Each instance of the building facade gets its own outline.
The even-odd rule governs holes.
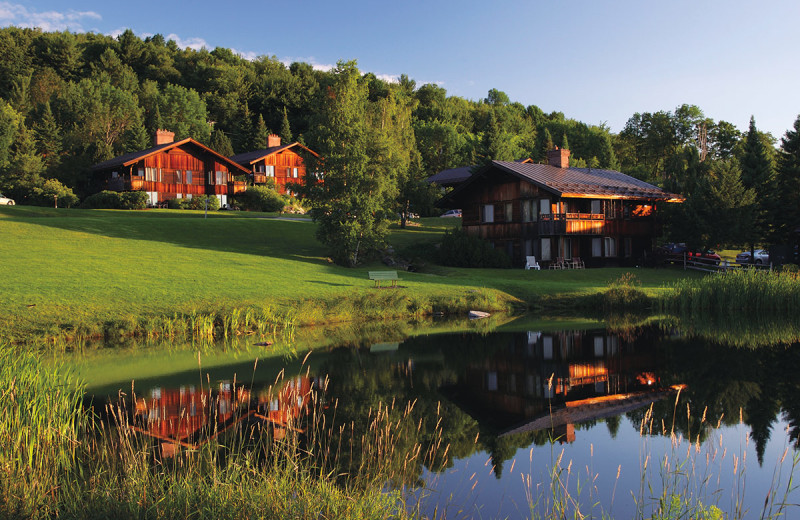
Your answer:
[[[268,137],[267,148],[235,155],[229,158],[248,171],[248,180],[254,185],[266,185],[270,179],[274,182],[275,188],[279,193],[284,194],[291,190],[287,186],[293,183],[298,184],[303,183],[307,172],[307,168],[302,153],[309,154],[315,157],[320,157],[316,153],[299,143],[281,144],[281,138],[273,134]],[[319,173],[316,178],[321,179]]]
[[[215,195],[223,206],[229,204],[228,197],[244,191],[246,187],[245,177],[249,172],[241,166],[191,138],[175,142],[173,132],[158,129],[154,141],[154,146],[148,149],[123,155],[95,165],[91,169],[95,190],[126,191],[145,191],[148,195],[150,205],[158,205],[171,199],[190,198],[199,195]]]
[[[660,232],[658,209],[663,204],[682,201],[681,197],[619,172],[601,169],[569,167],[569,151],[556,149],[548,153],[548,164],[494,161],[478,170],[439,201],[440,208],[462,208],[462,227],[468,233],[490,241],[495,247],[506,251],[515,265],[524,265],[526,256],[533,256],[545,266],[567,266],[579,263],[586,266],[621,265],[641,265],[652,251],[655,239]]]

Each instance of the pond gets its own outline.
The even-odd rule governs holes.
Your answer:
[[[797,344],[772,335],[742,332],[731,337],[732,324],[700,325],[670,319],[616,319],[604,321],[526,317],[473,323],[379,324],[347,332],[316,331],[307,339],[290,338],[298,351],[277,356],[245,337],[238,344],[200,348],[109,348],[72,354],[66,359],[87,382],[95,406],[125,400],[136,432],[153,440],[163,456],[203,445],[238,424],[268,425],[276,439],[290,432],[305,432],[305,442],[337,446],[334,467],[341,474],[378,468],[387,476],[387,486],[406,489],[409,506],[427,516],[499,518],[529,516],[566,506],[598,518],[604,513],[621,519],[643,516],[665,501],[694,499],[730,512],[749,510],[759,516],[769,492],[773,512],[785,501],[797,504],[800,494],[786,488],[797,457],[794,447],[800,434],[800,351]],[[323,418],[331,433],[321,441],[307,420]],[[785,337],[797,338],[791,325]]]

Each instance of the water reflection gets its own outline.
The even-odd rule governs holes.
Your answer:
[[[189,385],[177,388],[155,387],[150,389],[149,396],[136,398],[131,420],[126,426],[133,431],[158,441],[161,455],[170,457],[179,446],[190,449],[197,449],[235,427],[242,431],[249,429],[242,426],[254,424],[268,425],[274,438],[281,439],[287,430],[303,432],[301,420],[308,408],[316,380],[307,376],[298,376],[282,382],[279,386],[255,391],[244,386],[236,386],[230,381],[220,382],[214,391]]]
[[[702,444],[716,425],[748,429],[754,442],[745,446],[764,465],[771,438],[780,445],[787,438],[780,433],[785,421],[790,442],[800,438],[800,350],[795,343],[744,349],[718,338],[692,334],[674,322],[608,330],[591,327],[559,331],[536,326],[508,332],[451,332],[402,338],[372,334],[364,341],[312,352],[308,366],[296,367],[288,374],[306,373],[275,385],[263,383],[233,385],[234,376],[196,387],[152,383],[133,407],[137,431],[161,444],[165,456],[179,446],[195,449],[238,424],[264,426],[277,438],[292,430],[302,435],[310,415],[324,421],[329,434],[304,441],[324,444],[317,452],[336,453],[325,460],[326,472],[344,477],[365,471],[381,471],[394,486],[454,487],[453,479],[467,486],[472,471],[454,476],[442,470],[489,459],[491,476],[506,494],[520,482],[508,480],[520,451],[561,442],[569,449],[606,443],[610,448],[597,464],[616,470],[632,442],[640,442],[639,431],[644,423],[652,427],[644,432],[667,437],[674,433]],[[256,372],[251,381],[275,381],[275,374]],[[377,426],[386,427],[387,437],[377,437]],[[751,477],[769,479],[769,461],[762,476]]]

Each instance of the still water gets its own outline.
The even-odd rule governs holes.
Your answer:
[[[732,323],[717,328],[648,319],[629,324],[529,317],[476,324],[383,325],[342,335],[327,332],[311,341],[322,346],[279,357],[245,339],[238,347],[105,349],[71,357],[70,362],[88,382],[95,403],[127,399],[137,432],[152,439],[167,456],[181,447],[196,448],[240,421],[262,421],[278,435],[298,429],[314,402],[330,424],[350,424],[350,439],[367,437],[377,409],[392,419],[403,416],[412,428],[398,427],[393,447],[378,454],[380,466],[398,468],[390,485],[408,490],[409,504],[427,516],[513,518],[551,509],[553,502],[579,503],[582,514],[630,518],[653,510],[663,489],[733,512],[742,507],[758,518],[769,490],[772,501],[797,503],[800,496],[794,489],[785,496],[800,431],[800,353],[793,328],[780,337],[760,333],[757,326],[731,334]],[[369,466],[364,460],[373,455],[353,449],[338,463],[349,468]],[[422,448],[419,457],[407,456],[418,443]],[[204,412],[213,401],[213,412]]]

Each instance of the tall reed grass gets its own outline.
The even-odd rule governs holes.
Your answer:
[[[639,473],[639,487],[628,492],[633,505],[624,516],[633,520],[742,520],[746,518],[775,519],[792,517],[799,507],[795,502],[798,486],[793,478],[800,465],[800,454],[787,445],[775,465],[772,480],[761,504],[748,504],[745,500],[747,455],[749,437],[737,448],[725,445],[719,428],[721,420],[715,425],[707,422],[705,409],[699,421],[701,432],[686,437],[675,431],[674,425],[655,422],[652,405],[639,422],[639,434],[641,439],[639,468],[632,468]],[[601,498],[596,484],[599,477],[588,465],[583,472],[565,457],[563,450],[553,450],[547,473],[549,480],[541,484],[529,473],[522,478],[528,502],[530,519],[539,520],[552,520],[596,518],[608,519],[619,518],[614,514],[617,486],[615,482],[611,497]],[[665,453],[652,448],[653,439],[669,439],[669,446]],[[685,413],[688,421],[693,413],[688,403],[685,411],[678,406],[680,394],[675,399],[675,413]],[[617,483],[622,472],[632,470],[618,466],[616,475]],[[529,459],[533,464],[533,448]]]
[[[661,300],[662,310],[679,314],[700,313],[708,315],[724,315],[734,311],[745,311],[749,313],[780,313],[784,315],[796,315],[800,309],[800,280],[794,273],[783,271],[767,271],[752,269],[743,269],[724,273],[720,273],[699,278],[688,278],[680,280],[673,285],[669,294]]]

